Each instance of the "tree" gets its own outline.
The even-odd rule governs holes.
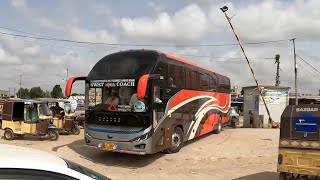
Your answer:
[[[16,92],[17,97],[24,99],[28,97],[30,97],[30,92],[28,88],[23,88],[19,89],[17,93]],[[21,94],[20,93],[21,90]],[[21,97],[19,96],[21,95]]]
[[[64,96],[61,88],[60,85],[55,85],[53,89],[50,94],[51,94],[51,97],[54,98],[64,98]]]
[[[46,90],[44,93],[44,97],[46,98],[50,98],[51,96],[50,91]]]
[[[30,90],[30,97],[31,99],[38,98],[43,98],[44,96],[44,92],[39,86],[37,87],[32,87]]]

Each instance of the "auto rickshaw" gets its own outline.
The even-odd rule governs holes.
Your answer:
[[[75,110],[73,109],[72,109],[70,101],[69,101],[65,99],[45,98],[39,98],[35,100],[37,100],[47,104],[50,108],[52,112],[53,118],[51,123],[60,129],[58,130],[60,134],[70,134],[79,135],[80,133],[80,129],[76,120]],[[59,104],[63,104],[61,108]],[[57,108],[56,104],[57,105],[59,106]]]
[[[320,108],[320,104],[304,104],[302,105],[291,105],[287,106],[281,116],[278,161],[277,171],[280,172],[279,177],[280,180],[291,179],[320,179]]]
[[[15,138],[15,136],[23,137],[26,134],[40,136],[47,136],[51,140],[58,140],[59,134],[56,126],[49,123],[52,118],[50,111],[46,104],[44,104],[39,101],[32,100],[12,99],[7,99],[3,105],[2,124],[2,128],[5,132],[4,133],[4,138],[7,140],[11,140]]]

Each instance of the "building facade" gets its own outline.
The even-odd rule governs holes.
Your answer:
[[[247,87],[243,87],[244,93],[244,108],[243,112],[244,118],[243,127],[268,127],[272,124],[269,121],[269,117],[267,111],[263,102],[263,98],[264,99],[271,115],[272,120],[277,123],[280,123],[281,114],[287,105],[289,105],[289,87],[275,86],[260,86],[262,90],[262,98],[259,92],[257,86],[249,86]]]

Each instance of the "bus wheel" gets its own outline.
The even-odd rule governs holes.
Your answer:
[[[220,134],[220,133],[222,130],[223,125],[222,124],[222,119],[220,115],[218,121],[218,125],[217,129],[212,132],[215,134]]]
[[[181,128],[180,127],[176,127],[172,135],[172,143],[171,147],[165,150],[165,152],[169,154],[174,153],[176,153],[180,151],[180,150],[183,146],[183,132]]]
[[[4,133],[4,138],[7,140],[12,140],[14,138],[14,134],[12,130],[10,129],[6,129]]]
[[[287,180],[288,178],[287,177],[287,173],[284,172],[280,172],[279,176],[279,180]]]

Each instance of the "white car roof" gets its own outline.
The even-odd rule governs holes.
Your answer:
[[[0,144],[0,169],[3,168],[29,169],[40,170],[54,172],[71,176],[72,177],[76,177],[80,179],[93,179],[69,168],[66,162],[61,158],[52,154],[42,151],[34,149],[23,147],[4,144]]]

